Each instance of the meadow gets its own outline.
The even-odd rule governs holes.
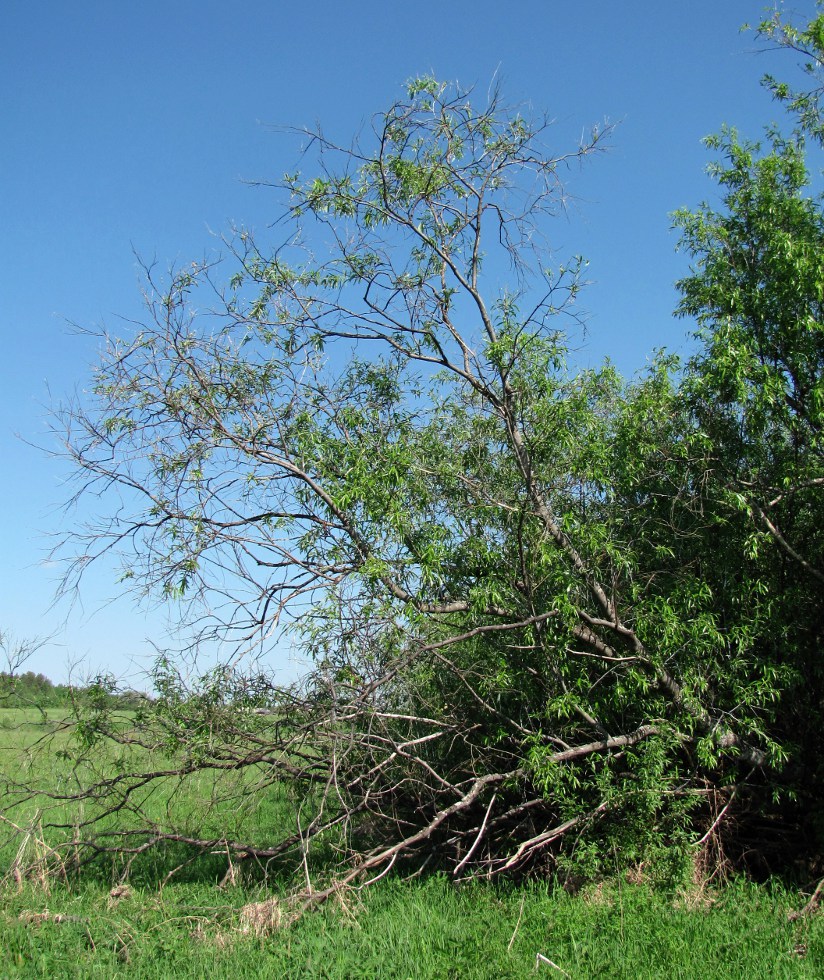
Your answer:
[[[366,889],[348,889],[322,906],[300,914],[293,898],[303,881],[301,868],[235,869],[221,852],[190,863],[181,851],[154,851],[129,865],[109,857],[75,872],[65,851],[59,861],[49,859],[48,815],[34,798],[5,811],[0,851],[0,977],[377,977],[386,978],[629,977],[818,977],[824,974],[824,920],[819,912],[799,915],[809,896],[780,882],[756,884],[735,878],[721,885],[699,880],[654,887],[639,868],[637,874],[589,884],[572,893],[549,881],[454,884],[443,875],[406,881],[390,875]],[[72,783],[71,764],[61,750],[70,737],[62,731],[63,710],[0,708],[0,768],[5,776],[33,768],[55,785]],[[262,799],[250,792],[243,806],[230,811],[236,826],[263,840],[275,821],[295,821],[296,801],[271,786]],[[155,804],[166,813],[172,808],[193,822],[228,819],[214,782],[205,781],[157,794]],[[117,767],[112,756],[97,763]]]

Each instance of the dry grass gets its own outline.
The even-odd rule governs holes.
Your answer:
[[[251,933],[259,937],[264,937],[279,930],[292,921],[294,917],[285,910],[281,901],[276,896],[262,901],[249,903],[240,909],[240,932],[245,933]]]

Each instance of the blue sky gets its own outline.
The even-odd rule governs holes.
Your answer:
[[[47,405],[83,388],[96,354],[95,340],[73,329],[105,324],[113,333],[141,315],[140,283],[135,253],[164,267],[219,251],[219,235],[233,222],[262,230],[280,214],[276,195],[247,181],[275,179],[296,164],[299,144],[281,128],[321,123],[328,135],[346,141],[376,112],[401,95],[404,80],[424,72],[484,89],[497,76],[509,101],[529,103],[557,120],[551,139],[568,150],[593,123],[619,122],[608,152],[569,177],[576,204],[553,232],[559,255],[581,252],[589,258],[592,283],[582,301],[590,316],[587,360],[609,354],[626,373],[642,367],[653,347],[684,348],[685,323],[673,320],[674,282],[687,269],[670,228],[670,211],[712,196],[701,138],[728,122],[754,138],[779,113],[757,82],[766,69],[786,74],[792,67],[784,55],[758,54],[753,36],[738,29],[762,17],[764,0],[692,0],[688,3],[533,0],[381,2],[232,3],[143,0],[139,3],[5,1],[0,45],[0,181],[0,459],[0,627],[20,637],[53,637],[26,666],[62,680],[71,665],[135,675],[164,641],[167,613],[119,597],[113,568],[101,568],[90,576],[76,604],[51,607],[58,571],[47,559],[51,536],[77,517],[59,509],[66,496],[64,465],[29,443],[49,447]],[[297,670],[284,649],[272,663],[286,678]],[[793,6],[800,21],[813,15],[813,1]]]

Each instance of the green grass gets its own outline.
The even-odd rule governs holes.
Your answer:
[[[271,876],[265,884],[248,875],[239,886],[217,888],[228,864],[222,853],[182,869],[163,886],[160,882],[181,856],[173,851],[156,853],[131,869],[129,896],[112,900],[110,890],[122,875],[122,863],[110,861],[75,879],[33,877],[20,883],[7,877],[0,887],[0,977],[149,977],[509,978],[533,976],[585,978],[755,978],[824,977],[824,915],[788,920],[788,912],[803,906],[803,897],[778,885],[760,886],[739,881],[719,890],[664,891],[620,881],[589,888],[574,896],[543,882],[524,886],[479,884],[457,888],[443,877],[405,882],[389,878],[362,892],[350,891],[294,920],[288,897],[302,881],[292,871]],[[66,780],[67,763],[52,752],[43,757],[29,750],[56,726],[60,714],[0,711],[0,766],[32,766],[45,780]],[[274,792],[264,805],[249,806],[231,819],[261,838],[295,816],[287,794]],[[214,787],[206,778],[176,791],[162,790],[152,802],[162,809],[177,808],[196,822],[203,800],[213,799]],[[277,904],[267,928],[256,931],[249,916],[273,898]],[[18,843],[9,834],[0,846],[0,879],[11,865]],[[32,801],[15,814],[19,823],[34,816],[39,802]],[[228,818],[216,802],[210,820]]]
[[[161,890],[140,890],[113,904],[103,886],[57,887],[48,896],[30,887],[19,893],[5,893],[0,921],[0,977],[84,977],[125,975],[139,977],[515,978],[530,975],[539,952],[574,978],[694,977],[698,978],[819,977],[824,973],[824,931],[820,917],[788,922],[787,913],[795,899],[786,892],[740,884],[725,889],[712,905],[689,906],[681,897],[654,892],[643,886],[618,885],[573,896],[544,887],[498,888],[480,885],[457,890],[443,878],[419,882],[385,881],[362,894],[352,893],[288,926],[257,935],[245,925],[243,905],[270,897],[269,893],[233,889],[224,892],[203,884],[172,884]],[[564,974],[542,962],[537,973],[558,978]]]
[[[136,807],[152,819],[183,834],[206,839],[225,838],[266,844],[288,824],[291,831],[297,827],[295,802],[283,785],[268,785],[260,792],[257,784],[268,783],[267,774],[248,769],[241,772],[204,771],[156,780],[131,794],[128,807],[102,821],[99,826],[123,830],[143,823],[129,811]],[[95,744],[80,764],[67,760],[65,750],[76,748],[65,724],[66,711],[52,708],[43,713],[35,709],[1,709],[0,714],[0,778],[4,772],[35,787],[72,793],[83,784],[116,773],[174,769],[178,761],[161,755],[151,757],[141,747],[124,747],[104,740]],[[72,826],[78,821],[91,819],[101,806],[90,799],[80,804],[52,800],[36,793],[19,801],[10,795],[0,811],[19,828],[34,825],[35,836],[52,845],[65,838],[65,832],[50,831],[49,824]],[[164,876],[187,852],[178,845],[150,852],[132,865],[132,874],[147,881]],[[3,863],[13,860],[18,845],[6,826],[6,834],[0,826],[0,877]],[[225,874],[227,861],[205,862],[200,864],[220,864]]]

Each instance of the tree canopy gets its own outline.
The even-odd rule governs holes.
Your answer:
[[[798,847],[822,848],[809,802],[822,792],[822,455],[824,248],[821,199],[809,190],[806,144],[821,142],[818,90],[800,96],[767,81],[799,120],[793,133],[770,129],[765,150],[728,130],[708,141],[723,202],[675,216],[693,268],[682,281],[679,313],[698,322],[698,351],[685,365],[661,353],[643,375],[624,380],[609,363],[584,371],[569,368],[568,339],[585,262],[577,256],[559,264],[549,246],[552,219],[564,209],[564,168],[595,153],[608,133],[598,131],[565,154],[549,150],[549,126],[505,105],[423,76],[349,148],[310,133],[313,170],[284,176],[289,202],[272,248],[241,228],[227,243],[237,269],[226,282],[220,265],[192,264],[161,285],[147,269],[147,320],[130,338],[106,337],[91,404],[69,404],[59,416],[83,492],[114,501],[101,522],[72,535],[75,574],[112,548],[124,558],[124,576],[136,589],[175,598],[203,636],[254,649],[286,625],[316,665],[303,684],[286,689],[228,664],[188,686],[170,658],[157,661],[157,700],[127,725],[97,705],[81,726],[83,752],[103,737],[120,743],[127,755],[118,778],[106,780],[104,811],[124,817],[116,833],[90,815],[82,827],[97,850],[172,840],[270,858],[333,840],[343,860],[337,884],[393,868],[441,867],[457,878],[547,868],[588,875],[619,862],[689,860],[697,846],[741,854],[766,820],[794,822]],[[291,784],[303,799],[306,819],[293,835],[277,841],[237,841],[144,822],[140,802],[152,781],[137,764],[147,744],[175,754],[176,765],[155,777],[185,779],[201,769],[257,772],[261,794],[276,780]],[[760,25],[762,35],[809,52],[814,73],[822,66],[822,15],[801,33],[777,20]]]

